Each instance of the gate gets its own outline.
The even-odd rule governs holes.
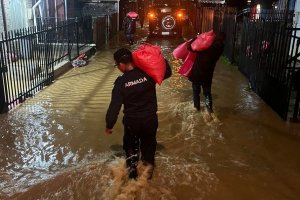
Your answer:
[[[297,68],[297,59],[299,56],[299,37],[296,35],[299,34],[299,29],[295,28],[286,28],[290,26],[285,20],[256,20],[246,19],[243,23],[239,63],[239,69],[249,80],[252,89],[271,107],[285,120],[289,117],[288,116],[291,99],[291,95],[293,90],[292,85],[292,76],[294,75]]]
[[[2,41],[0,41],[1,60],[0,69],[1,95],[0,93],[1,103],[0,108],[2,112],[6,111],[12,108],[34,94],[52,81],[54,77],[53,68],[53,63],[51,59],[52,55],[52,47],[50,43],[53,36],[54,32],[38,31],[29,28],[18,31],[11,31],[6,34],[6,38],[2,35]]]
[[[237,51],[236,53],[237,46],[238,30],[239,27],[238,24],[236,16],[236,11],[233,9],[229,10],[226,10],[226,12],[224,15],[222,26],[222,30],[225,34],[226,36],[225,40],[226,42],[225,43],[223,55],[228,58],[228,60],[232,63],[234,63],[237,56]]]
[[[26,100],[25,99],[32,96],[46,86],[52,83],[54,79],[54,66],[65,60],[70,61],[79,55],[80,49],[84,48],[88,43],[92,43],[92,17],[87,17],[53,24],[45,24],[44,26],[27,28],[15,31],[11,31],[1,35],[0,42],[0,113],[5,112]]]

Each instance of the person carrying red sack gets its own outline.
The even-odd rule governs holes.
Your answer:
[[[166,67],[166,63],[160,48],[159,46],[154,45],[147,43],[145,43],[140,45],[138,49],[133,52],[132,53],[134,64],[135,66],[139,68],[151,77],[154,81],[160,85],[162,82],[164,78]]]
[[[193,98],[194,106],[199,112],[200,108],[200,100],[201,86],[205,97],[205,102],[206,108],[209,113],[213,113],[213,105],[211,92],[212,80],[215,67],[218,60],[222,54],[224,49],[225,33],[223,32],[218,32],[213,42],[210,47],[204,50],[196,51],[193,48],[193,42],[198,38],[195,38],[189,42],[188,49],[193,52],[197,53],[195,60],[188,78],[192,82]]]
[[[184,62],[183,63],[178,72],[182,75],[186,77],[189,77],[191,71],[194,63],[195,62],[196,54],[195,52],[200,52],[205,50],[209,48],[212,44],[215,38],[215,34],[212,29],[211,31],[207,32],[205,32],[190,40],[186,41],[178,46],[178,47],[174,49],[172,53],[175,58],[176,59],[180,59]],[[188,50],[188,45],[193,51],[193,52]]]
[[[130,179],[135,179],[138,177],[137,168],[137,164],[141,155],[141,159],[147,167],[148,179],[152,177],[155,162],[156,140],[156,134],[158,126],[157,109],[156,83],[150,76],[134,65],[132,53],[129,49],[121,48],[114,53],[114,58],[116,65],[123,75],[117,78],[114,84],[110,104],[106,114],[106,127],[105,132],[110,135],[117,120],[120,109],[124,105],[123,114],[124,112],[123,123],[124,128],[123,145],[126,155],[126,166],[127,164]],[[164,80],[172,75],[171,69],[167,61],[165,59],[166,65]]]
[[[122,24],[125,35],[127,41],[131,46],[134,42],[134,34],[136,30],[136,22],[138,18],[138,14],[134,12],[130,11],[132,12],[127,13],[127,14],[124,19]]]

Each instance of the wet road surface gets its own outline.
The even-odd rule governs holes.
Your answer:
[[[285,199],[298,200],[300,195],[300,125],[285,122],[254,93],[249,90],[247,81],[235,66],[226,65],[221,59],[217,65],[213,82],[213,95],[215,112],[218,120],[208,120],[204,111],[198,112],[193,108],[191,84],[188,80],[177,73],[180,63],[172,58],[170,53],[183,40],[175,38],[147,38],[146,31],[139,31],[137,44],[130,47],[124,43],[124,37],[120,34],[113,39],[107,48],[98,52],[90,61],[87,67],[72,69],[34,97],[6,114],[0,115],[0,154],[0,199],[144,199],[186,199],[202,199],[206,200],[229,199],[251,200],[256,199]],[[152,180],[147,182],[142,174],[144,166],[140,166],[140,178],[136,181],[128,181],[124,165],[124,158],[122,148],[122,133],[121,114],[111,136],[104,135],[106,110],[108,106],[114,81],[120,73],[113,65],[112,53],[119,47],[135,48],[144,41],[159,45],[172,65],[173,76],[165,81],[161,86],[157,86],[159,126],[157,135],[158,147],[156,158],[157,165]]]

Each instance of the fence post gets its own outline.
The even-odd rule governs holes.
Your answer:
[[[76,38],[77,52],[77,58],[79,55],[79,28],[78,21],[78,17],[75,18],[76,33]]]
[[[300,96],[300,91],[299,84],[296,83],[300,81],[299,79],[300,78],[295,75],[295,74],[299,75],[297,74],[299,73],[295,73],[296,62],[297,58],[296,56],[295,59],[293,68],[294,80],[293,84],[294,84],[298,87],[294,88],[296,89],[296,98],[294,107],[293,116],[291,120],[294,121],[298,121],[298,115],[300,114],[299,112]],[[298,41],[297,39],[296,50],[296,55],[299,51],[300,41],[300,38]],[[294,85],[290,86],[293,87],[293,86]],[[296,36],[296,33],[295,34]]]
[[[110,23],[110,20],[109,15],[105,15],[107,16],[104,18],[106,18],[105,23],[106,21],[106,39],[105,44],[108,44],[109,39],[110,35],[109,37],[110,29],[110,25],[109,27]]]
[[[6,105],[4,92],[4,88],[2,76],[3,71],[2,73],[2,67],[0,70],[1,70],[0,75],[0,113],[3,113],[7,111],[7,107]]]
[[[46,36],[46,56],[47,54],[46,63],[46,76],[47,78],[46,85],[50,85],[53,80],[52,79],[53,74],[51,72],[49,73],[50,68],[53,64],[53,49],[52,42],[54,41],[54,37],[55,33],[54,34],[54,29],[51,29],[47,31]]]
[[[2,47],[2,45],[0,42],[0,51],[1,57],[0,62],[1,60],[0,65],[0,113],[3,113],[8,111],[8,109],[7,105],[5,101],[5,96],[3,80],[3,76],[2,76],[6,71],[4,64],[4,59]]]
[[[236,57],[235,52],[236,54],[235,50],[237,45],[238,37],[238,27],[237,16],[235,13],[234,18],[234,33],[232,52],[232,56],[231,60],[232,58],[231,62],[232,64],[234,63],[238,63],[238,61],[235,62],[235,55]]]
[[[72,42],[70,38],[70,24],[72,23],[69,23],[68,19],[64,25],[67,27],[67,42],[68,56],[70,62],[71,60],[71,48],[70,45],[71,47],[70,43]]]
[[[297,91],[295,103],[294,109],[293,116],[291,120],[294,121],[298,121],[299,109],[300,96],[300,92],[298,89]]]

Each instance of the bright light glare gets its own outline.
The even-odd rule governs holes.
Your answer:
[[[259,4],[257,4],[256,8],[257,12],[260,12],[261,10],[261,5]]]

